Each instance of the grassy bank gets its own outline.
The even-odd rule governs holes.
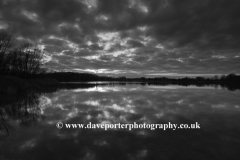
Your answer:
[[[44,88],[56,86],[58,85],[58,81],[54,79],[50,78],[32,79],[26,80],[28,79],[21,79],[17,77],[7,76],[0,76],[0,94],[15,94],[20,93],[25,91],[38,90]]]

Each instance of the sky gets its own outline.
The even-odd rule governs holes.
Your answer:
[[[183,76],[240,73],[240,0],[0,0],[0,28],[8,31],[16,37],[16,41],[20,43],[31,43],[44,51],[46,63],[46,67],[52,70],[57,71],[89,72],[107,76],[125,76],[129,77],[152,76]]]

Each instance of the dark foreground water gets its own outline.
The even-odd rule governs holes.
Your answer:
[[[112,160],[119,159],[123,160],[146,159],[174,159],[195,159],[203,160],[240,159],[240,91],[231,91],[209,87],[200,87],[160,86],[150,85],[129,84],[127,85],[105,85],[79,89],[61,90],[57,92],[46,94],[32,94],[11,104],[1,105],[0,110],[0,160],[69,160]],[[190,124],[198,122],[200,125],[200,129],[169,129],[165,130],[161,129],[152,130],[148,129],[113,129],[103,130],[105,129],[68,129],[64,126],[61,130],[56,127],[57,122],[67,123],[100,124],[106,123],[117,124],[119,123],[124,124],[136,123],[141,124],[165,124],[169,123],[182,124]]]

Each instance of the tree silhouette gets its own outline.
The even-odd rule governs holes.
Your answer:
[[[32,48],[30,44],[25,44],[20,47],[21,48],[16,49],[10,54],[11,60],[10,66],[9,68],[13,71],[10,71],[16,74],[17,73],[20,75],[26,76],[35,74],[42,73],[43,71],[43,60],[42,62],[43,56],[43,52],[37,48]]]
[[[14,39],[13,36],[5,31],[0,31],[0,73],[4,73],[7,72],[7,66],[9,62],[9,60],[7,56],[7,55],[10,51],[12,48],[14,43]]]
[[[22,44],[20,47],[14,48],[14,40],[13,36],[5,31],[1,31],[0,34],[0,75],[9,75],[20,76],[24,77],[44,72],[43,65],[43,52],[39,49],[35,47],[32,47],[31,44],[25,43],[27,44]]]

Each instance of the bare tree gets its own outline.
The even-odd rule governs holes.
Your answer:
[[[43,51],[42,51],[36,47],[32,47],[30,43],[26,43],[17,48],[13,48],[13,45],[15,40],[13,36],[5,31],[0,31],[0,74],[5,75],[26,76],[40,73],[44,72],[43,65],[43,60],[44,56]]]
[[[15,70],[21,75],[31,75],[40,73],[44,70],[42,68],[44,63],[43,62],[43,52],[39,49],[35,47],[31,47],[31,44],[24,44],[21,46],[12,53],[12,59],[11,57],[12,62],[11,62],[13,70]]]
[[[41,69],[43,65],[43,60],[42,62],[43,56],[43,55],[42,51],[37,48],[26,48],[26,50],[24,52],[23,65],[23,69],[24,73],[29,74],[37,74],[41,72]]]
[[[0,31],[0,73],[5,74],[3,73],[7,72],[7,67],[8,69],[7,65],[9,64],[9,59],[7,58],[7,54],[9,53],[13,46],[15,40],[13,36],[5,31],[1,30],[3,31]]]

